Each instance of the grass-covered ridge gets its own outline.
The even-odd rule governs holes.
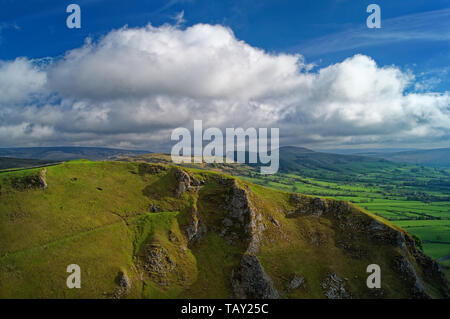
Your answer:
[[[391,162],[381,159],[366,157],[321,153],[301,148],[291,147],[280,148],[280,171],[274,175],[260,175],[258,168],[242,164],[218,163],[183,164],[183,166],[213,170],[239,177],[249,182],[284,191],[345,200],[353,203],[404,228],[421,239],[425,253],[439,261],[450,276],[450,169],[443,167],[430,167]],[[170,154],[148,154],[135,157],[125,157],[124,160],[160,163],[171,163]]]
[[[282,298],[323,298],[327,296],[329,276],[341,277],[341,284],[351,297],[414,297],[412,278],[401,269],[404,262],[412,265],[427,294],[433,297],[443,297],[447,290],[426,265],[428,259],[415,249],[410,236],[380,218],[377,222],[374,216],[348,203],[273,190],[218,173],[196,169],[180,168],[168,165],[124,162],[94,162],[79,160],[48,167],[0,174],[0,297],[44,298],[227,298],[235,296],[237,272],[252,240],[258,240],[257,258]],[[365,286],[366,265],[377,262],[383,269],[383,287],[377,294]],[[82,269],[82,289],[66,288],[66,266],[77,263]],[[303,284],[293,289],[290,285],[293,279],[302,277]],[[399,233],[405,237],[405,249],[397,243]],[[127,285],[121,285],[125,277]]]

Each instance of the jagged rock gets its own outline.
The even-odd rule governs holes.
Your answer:
[[[361,238],[367,238],[373,242],[383,245],[390,245],[399,251],[398,259],[391,260],[391,269],[395,271],[403,282],[405,288],[413,298],[430,298],[429,292],[424,287],[423,280],[437,283],[441,296],[449,296],[450,288],[447,281],[438,264],[418,249],[413,238],[402,230],[387,224],[382,221],[361,213],[358,208],[346,202],[333,200],[322,200],[318,198],[311,199],[305,196],[295,194],[291,195],[291,203],[296,208],[285,216],[291,218],[308,215],[319,216],[330,219],[338,230],[335,240],[336,246],[344,250],[353,259],[367,258],[372,253],[360,242]],[[340,281],[332,277],[325,280],[322,284],[326,296],[330,298],[344,298],[348,293]],[[319,244],[326,241],[326,238],[322,238],[312,231],[306,231],[305,233],[311,244]],[[380,297],[385,296],[385,291],[370,294]],[[416,271],[415,265],[420,266]]]
[[[319,217],[323,214],[328,213],[329,209],[327,201],[317,197],[313,198],[296,194],[291,194],[290,202],[294,205],[295,209],[286,213],[286,217],[293,218],[304,215]]]
[[[305,279],[303,276],[299,276],[295,275],[293,279],[290,282],[288,286],[289,291],[290,290],[294,290],[299,288],[305,284]]]
[[[249,202],[247,196],[246,191],[238,186],[236,181],[234,179],[231,189],[231,193],[227,199],[228,204],[228,208],[230,216],[239,220],[242,224],[246,216],[250,215]]]
[[[175,195],[177,197],[179,197],[186,192],[190,190],[198,190],[199,185],[200,187],[200,183],[198,180],[191,176],[185,171],[181,169],[177,169],[176,174],[175,172],[175,177],[178,183],[178,184]]]
[[[395,258],[394,257],[393,262],[394,268],[397,272],[402,280],[407,283],[410,288],[411,295],[415,298],[425,298],[427,299],[431,297],[425,292],[424,286],[421,280],[418,276],[413,266],[410,261],[406,258],[402,256],[399,256]]]
[[[423,268],[423,271],[424,275],[431,279],[432,278],[436,277],[443,283],[441,284],[447,283],[447,291],[448,289],[448,283],[439,263],[427,256],[417,250],[416,251],[416,255],[415,253],[416,260],[420,263]],[[416,256],[419,255],[421,256]]]
[[[185,230],[187,235],[188,243],[191,244],[200,240],[201,240],[202,236],[207,232],[207,228],[205,224],[200,220],[198,211],[194,208],[192,208],[191,219],[188,225]]]
[[[233,222],[232,220],[228,218],[224,218],[222,222],[222,223],[225,228],[229,228],[233,226]]]
[[[295,203],[293,204],[300,204],[301,202],[301,196],[299,194],[293,193],[291,196],[291,201]]]
[[[245,299],[277,299],[281,297],[278,292],[274,287],[273,282],[265,272],[256,256],[247,254],[244,254],[241,260],[240,266],[232,272],[232,284],[236,298]]]
[[[346,290],[342,280],[337,274],[335,274],[329,273],[321,284],[324,294],[328,299],[347,299],[351,298],[351,294]]]
[[[157,244],[147,244],[145,254],[143,257],[143,267],[150,277],[160,284],[164,284],[167,280],[167,276],[175,269],[176,265],[174,261],[170,258],[169,254],[166,249]]]
[[[46,172],[47,172],[46,168],[43,168],[39,173],[22,177],[18,178],[14,178],[12,181],[12,187],[18,190],[35,189],[46,189],[48,186],[46,180]]]
[[[228,204],[227,208],[229,212],[229,216],[236,220],[243,225],[246,233],[249,239],[249,244],[247,250],[248,253],[255,254],[258,252],[261,239],[262,239],[262,234],[266,227],[262,219],[261,214],[256,212],[252,207],[246,190],[240,188],[236,181],[233,178],[230,192],[226,200]]]
[[[114,292],[112,296],[113,298],[118,299],[122,298],[122,297],[126,296],[131,288],[131,281],[125,271],[119,271],[118,275],[117,276],[116,281],[119,286]]]
[[[319,198],[314,198],[312,203],[313,209],[313,215],[316,216],[320,216],[324,213],[325,213],[327,209],[327,205],[326,202]]]
[[[138,166],[138,171],[139,175],[152,174],[157,174],[163,171],[166,171],[167,169],[168,168],[162,165],[152,164],[144,163],[140,163]]]
[[[377,220],[373,219],[366,228],[366,232],[370,235],[372,239],[376,240],[383,243],[387,243],[401,248],[404,252],[406,248],[405,238],[404,234],[400,231],[392,228],[381,222]]]
[[[131,286],[131,282],[129,278],[125,272],[121,271],[120,271],[118,276],[118,280],[119,286],[124,288],[129,289]]]
[[[41,188],[46,189],[48,186],[46,180],[46,172],[47,172],[46,168],[44,168],[40,171],[39,175],[39,179],[40,185]]]

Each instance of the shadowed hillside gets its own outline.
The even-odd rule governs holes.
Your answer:
[[[0,157],[11,157],[21,159],[34,159],[48,161],[60,161],[80,159],[97,160],[113,159],[118,156],[129,156],[150,153],[147,151],[127,150],[95,147],[73,147],[68,146],[64,147],[45,147],[11,148],[0,148]]]
[[[404,151],[400,152],[388,153],[368,153],[367,155],[386,159],[392,161],[412,164],[433,166],[440,167],[450,167],[450,148],[440,148],[442,149],[418,150]]]
[[[6,157],[0,157],[0,170],[12,169],[21,168],[27,168],[44,165],[49,164],[53,162],[54,164],[54,161],[37,160],[33,159],[12,158]]]

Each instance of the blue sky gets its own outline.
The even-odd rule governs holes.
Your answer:
[[[175,125],[187,125],[178,115],[187,100],[198,109],[208,99],[208,112],[198,112],[211,119],[219,116],[212,111],[214,104],[220,112],[222,103],[248,110],[211,123],[217,125],[260,125],[269,119],[276,119],[283,129],[284,143],[332,148],[356,145],[368,147],[408,147],[447,146],[450,139],[450,96],[450,0],[357,0],[288,1],[284,0],[235,1],[177,0],[116,0],[28,1],[0,0],[0,92],[7,96],[0,99],[0,146],[27,146],[60,144],[149,148],[140,132],[145,131],[131,117],[119,123],[114,121],[125,116],[116,107],[125,100],[138,110],[155,102],[161,110],[160,98],[165,97],[179,106],[174,120],[154,117],[145,124],[160,130],[152,132],[161,138],[153,143],[167,143],[163,136]],[[159,46],[153,41],[168,36],[183,50],[196,50],[197,54],[179,65],[180,73],[176,76],[196,82],[196,87],[174,87],[145,76],[158,68],[166,75],[173,71],[163,61],[168,57],[176,60],[184,51],[175,51],[169,42]],[[67,17],[66,8],[70,3],[80,4],[82,12],[82,29],[67,29],[65,22]],[[376,2],[381,8],[382,29],[366,28],[367,6]],[[222,72],[210,75],[214,80],[232,77],[243,78],[226,86],[206,87],[213,80],[200,78],[188,73],[207,74],[211,68]],[[81,117],[80,102],[99,122],[94,125],[91,120],[68,129],[68,116]],[[168,51],[167,56],[157,57],[154,70],[142,56],[131,62],[128,57],[140,52],[145,55]],[[224,57],[229,64],[225,65],[219,60],[210,62],[211,54],[221,55],[228,51],[225,43],[231,43],[233,49]],[[262,82],[253,88],[254,95],[245,95],[236,83],[246,84]],[[247,73],[224,74],[237,65],[250,65]],[[268,118],[249,119],[245,124],[241,119],[255,113],[251,108],[256,108]],[[280,78],[288,84],[266,94],[259,93],[264,87],[267,93]],[[122,78],[114,78],[118,73],[107,73],[123,64],[126,68],[121,73]],[[41,120],[17,116],[26,111],[41,116]],[[262,63],[255,63],[244,55],[251,51]],[[54,123],[49,123],[46,108],[52,108]],[[204,97],[193,93],[199,87],[205,87]],[[91,78],[96,91],[84,86]],[[216,41],[223,41],[224,47],[216,52]],[[100,66],[92,75],[87,65]],[[7,133],[15,131],[18,139],[8,138]],[[184,12],[182,23],[177,23],[176,16]],[[352,92],[352,86],[358,86],[359,96]],[[271,73],[267,79],[253,76]],[[189,42],[192,37],[202,39],[197,43]],[[86,46],[86,38],[90,38],[93,47]],[[147,71],[141,78],[137,75],[141,69]],[[70,74],[80,71],[80,75],[75,75],[73,83]],[[103,50],[118,45],[119,50]],[[144,29],[150,23],[155,29]],[[96,74],[103,77],[93,81]],[[97,81],[106,85],[99,88]]]
[[[221,1],[199,0],[154,0],[150,1],[134,0],[81,0],[77,1],[45,0],[24,1],[2,0],[0,15],[1,41],[0,59],[12,59],[18,56],[34,58],[59,55],[70,49],[79,47],[87,36],[95,38],[103,35],[112,29],[128,25],[132,27],[143,26],[150,22],[156,26],[173,21],[175,15],[183,9],[187,26],[199,23],[222,24],[231,27],[237,37],[252,45],[271,51],[297,52],[305,56],[307,61],[322,65],[338,62],[351,55],[358,53],[369,55],[382,65],[393,64],[419,72],[427,72],[432,76],[442,71],[447,74],[437,89],[449,89],[450,31],[450,0],[416,0],[380,1],[323,0],[317,1],[257,0]],[[81,5],[83,27],[79,30],[70,30],[65,27],[66,7],[70,2]],[[377,3],[381,6],[383,28],[379,30],[365,28],[365,21],[367,17],[366,8],[369,3]]]

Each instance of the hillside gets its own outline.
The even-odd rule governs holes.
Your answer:
[[[403,166],[400,164],[391,162],[384,159],[369,157],[370,156],[351,155],[317,152],[306,148],[289,146],[279,148],[279,173],[286,173],[293,172],[300,173],[305,176],[316,177],[323,177],[340,178],[355,177],[361,174],[372,173],[378,171],[382,168],[398,168]],[[235,163],[231,164],[227,163],[217,164],[216,163],[208,164],[204,163],[200,165],[196,164],[183,164],[183,166],[190,167],[203,167],[209,169],[214,169],[237,175],[245,175],[244,173],[250,171],[258,172],[260,163],[248,164],[248,152],[245,153],[246,164]],[[131,156],[119,156],[116,158],[120,160],[133,161],[158,162],[171,163],[170,155],[166,154],[153,154],[142,154]]]
[[[148,153],[148,151],[128,150],[94,147],[75,147],[65,146],[63,147],[35,147],[13,148],[0,148],[0,157],[9,157],[21,159],[30,159],[48,161],[61,161],[81,159],[96,160],[102,160],[113,159],[118,156],[130,156]]]
[[[450,167],[450,148],[440,148],[442,149],[418,150],[404,151],[400,152],[388,153],[368,153],[364,155],[366,155],[385,159],[390,161],[421,165],[424,165],[440,167]]]
[[[449,297],[449,287],[437,264],[418,249],[413,238],[401,229],[347,202],[278,191],[256,185],[219,173],[191,168],[182,168],[163,164],[74,161],[44,168],[0,174],[0,298],[231,298],[398,298]],[[77,263],[82,269],[82,289],[66,289],[66,266]],[[371,290],[366,287],[366,266],[376,263],[382,268],[382,288]]]
[[[293,172],[301,173],[306,176],[325,178],[331,176],[335,179],[342,175],[346,177],[375,172],[381,168],[390,167],[399,167],[399,164],[390,162],[384,159],[370,157],[366,156],[337,154],[320,152],[313,151],[305,148],[287,146],[289,147],[280,147],[280,171],[284,173]]]
[[[450,280],[450,169],[398,163],[360,156],[352,156],[321,153],[302,148],[284,147],[280,150],[281,169],[279,173],[272,175],[260,175],[257,166],[250,166],[242,164],[183,164],[184,167],[207,169],[239,177],[250,182],[279,190],[295,192],[316,196],[323,196],[350,201],[377,215],[387,219],[396,225],[407,229],[410,233],[419,237],[422,241],[424,252],[439,261]],[[139,161],[153,163],[170,163],[170,156],[162,154],[148,154],[120,159],[130,161]]]
[[[21,168],[27,168],[49,164],[55,161],[50,161],[31,159],[16,158],[4,157],[0,157],[0,170],[12,169]]]

